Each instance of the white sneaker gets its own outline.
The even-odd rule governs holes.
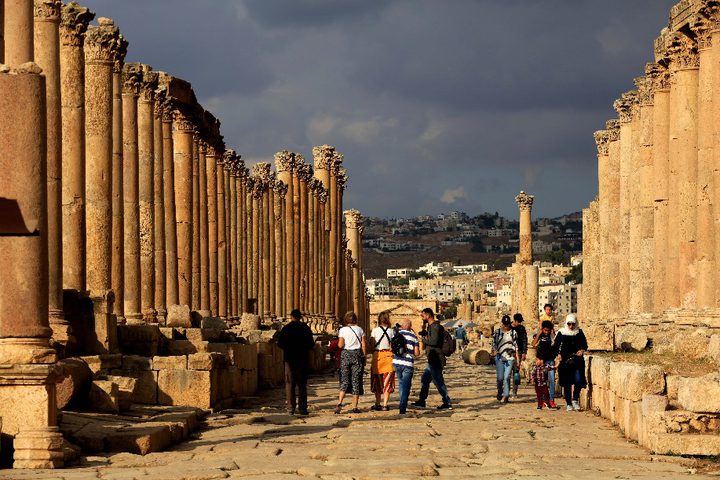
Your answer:
[[[577,411],[581,411],[581,406],[580,408],[579,402],[575,401],[573,401],[572,404],[573,409]]]
[[[568,404],[566,407],[566,411],[572,411],[574,410],[572,405]]]

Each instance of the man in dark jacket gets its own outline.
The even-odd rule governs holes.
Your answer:
[[[517,336],[519,359],[519,364],[515,364],[513,375],[513,382],[512,397],[517,399],[517,392],[521,381],[520,376],[520,369],[523,367],[527,357],[528,345],[528,337],[526,329],[523,324],[524,320],[522,314],[517,313],[513,315],[512,328],[515,332]]]
[[[286,398],[288,413],[294,415],[297,406],[300,415],[307,415],[307,385],[309,365],[309,354],[315,344],[311,329],[308,325],[301,321],[302,316],[300,311],[296,309],[291,312],[291,321],[281,329],[278,338],[278,345],[283,350],[284,358]]]
[[[442,351],[445,335],[444,327],[436,320],[432,309],[426,308],[420,313],[424,323],[427,323],[427,330],[420,332],[427,357],[428,365],[422,375],[421,380],[421,388],[418,401],[412,404],[417,407],[425,407],[427,398],[429,394],[429,387],[431,382],[434,383],[444,402],[437,409],[452,409],[451,401],[448,392],[444,379],[443,370],[446,364],[446,358]]]

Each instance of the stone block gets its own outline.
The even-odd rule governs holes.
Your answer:
[[[79,358],[68,358],[58,361],[56,371],[58,379],[56,386],[56,402],[57,408],[62,409],[66,407],[74,400],[81,400],[86,397],[92,381],[93,373],[86,362]]]
[[[262,340],[262,331],[258,330],[254,330],[247,332],[243,332],[245,338],[248,344],[256,344],[261,342]]]
[[[141,455],[145,455],[149,453],[161,451],[173,444],[173,437],[170,429],[168,425],[148,422],[131,426],[121,432],[116,432],[112,435],[108,436],[106,441],[108,450],[116,452],[127,452]]]
[[[589,351],[614,351],[614,325],[589,325],[591,326],[584,327],[583,330],[587,338]]]
[[[227,356],[229,355],[229,351],[228,344],[224,343],[209,343],[208,346],[208,352],[217,353]]]
[[[185,329],[181,328],[169,327],[160,327],[159,329],[161,340],[168,340],[185,339]]]
[[[688,378],[686,377],[680,378],[678,392],[678,401],[683,408],[693,412],[716,413],[720,413],[720,373],[713,373],[700,377]]]
[[[122,353],[150,357],[157,355],[160,342],[160,333],[158,325],[121,325],[117,327],[118,331],[118,342]]]
[[[89,393],[89,400],[91,408],[95,411],[106,413],[119,413],[119,389],[117,384],[108,380],[95,380],[92,383]]]
[[[708,343],[707,354],[707,358],[713,362],[720,367],[720,335],[711,335]]]
[[[153,369],[152,361],[152,357],[147,357],[135,355],[123,355],[122,360],[121,369],[124,370],[145,371]]]
[[[153,405],[157,404],[158,392],[157,382],[158,382],[157,372],[152,370],[147,371],[129,370],[112,370],[111,374],[116,376],[129,377],[133,378],[137,380],[132,396],[132,403],[147,404]]]
[[[614,362],[610,364],[610,384],[613,391],[620,397],[633,401],[641,401],[643,396],[647,394],[661,394],[665,392],[665,378],[664,371],[660,366],[642,365],[626,362]]]
[[[223,367],[226,363],[226,357],[219,353],[212,353],[203,352],[199,353],[188,355],[187,360],[187,369],[192,370],[198,370],[209,371]]]
[[[199,351],[196,345],[192,342],[188,340],[172,340],[167,342],[167,352],[169,356],[190,355],[188,354],[196,353]]]
[[[259,330],[261,321],[259,316],[254,314],[248,313],[244,313],[241,318],[240,327],[242,331],[247,332],[254,330]]]
[[[121,411],[129,410],[132,404],[134,392],[137,385],[137,379],[131,377],[110,376],[106,379],[118,385],[118,406]]]
[[[635,325],[628,325],[623,327],[616,329],[615,341],[616,348],[623,351],[629,351],[638,352],[642,351],[647,347],[648,341],[647,335],[644,329]]]
[[[155,356],[152,361],[154,370],[175,369],[187,369],[187,356],[183,355],[177,355],[175,356]]]
[[[666,389],[667,397],[671,400],[678,400],[678,394],[681,376],[671,374],[666,376]]]
[[[160,370],[158,378],[158,400],[161,405],[176,405],[191,406],[199,408],[208,409],[213,407],[215,399],[214,390],[215,386],[212,381],[212,372],[208,371],[184,370]]]
[[[201,324],[201,328],[204,329],[220,330],[224,330],[228,329],[228,327],[224,320],[218,317],[206,317],[202,319]]]
[[[648,447],[652,453],[663,455],[709,456],[716,456],[720,455],[720,436],[716,435],[698,434],[679,434],[657,433],[648,433]]]
[[[590,367],[590,379],[594,385],[596,385],[606,390],[610,390],[610,360],[604,357],[593,355],[591,358],[589,363]]]
[[[690,332],[682,331],[675,335],[673,342],[673,351],[676,355],[680,355],[686,358],[695,359],[705,358],[708,355],[710,335],[705,329],[698,329],[691,333]]]
[[[658,412],[663,412],[667,409],[668,405],[668,397],[664,395],[644,395],[642,399],[642,415],[648,417],[652,414]]]
[[[86,356],[78,357],[85,362],[94,374],[105,371],[106,372],[112,369],[120,368],[122,363],[122,354],[103,354],[101,355]]]
[[[189,306],[185,305],[170,305],[167,309],[166,327],[181,327],[188,328],[192,327],[192,318]]]

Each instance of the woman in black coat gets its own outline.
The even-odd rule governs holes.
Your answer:
[[[555,339],[554,347],[560,361],[558,369],[559,377],[566,402],[568,411],[580,410],[579,400],[581,390],[587,387],[587,382],[585,374],[585,367],[584,354],[588,347],[586,338],[582,330],[578,328],[575,314],[571,314],[566,317],[565,327],[560,330]]]

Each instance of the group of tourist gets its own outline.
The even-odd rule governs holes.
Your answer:
[[[427,365],[421,376],[419,397],[412,406],[425,408],[431,383],[435,385],[442,399],[439,410],[453,409],[444,377],[448,348],[447,343],[454,344],[458,350],[464,349],[467,342],[467,333],[463,330],[451,337],[437,320],[432,309],[426,308],[421,313],[424,328],[417,333],[413,330],[411,319],[404,318],[393,328],[389,311],[380,313],[377,326],[367,335],[359,325],[356,313],[348,312],[343,319],[343,324],[328,349],[335,360],[339,379],[339,394],[334,413],[342,413],[346,396],[350,396],[350,412],[360,414],[359,401],[364,392],[364,377],[367,356],[372,353],[370,371],[370,388],[376,400],[371,410],[388,412],[390,395],[395,391],[396,381],[399,385],[399,414],[407,412],[416,359],[423,349],[427,358]],[[528,367],[526,375],[535,388],[538,409],[555,409],[556,371],[559,376],[568,411],[580,410],[579,401],[581,390],[586,387],[584,354],[587,349],[587,342],[574,314],[568,315],[564,326],[556,334],[551,305],[546,305],[538,328],[530,341],[536,352],[536,357]],[[308,354],[314,345],[312,331],[303,323],[300,310],[292,310],[291,321],[279,332],[278,343],[284,352],[287,407],[289,414],[307,415]],[[497,380],[497,400],[504,403],[517,396],[521,366],[526,365],[529,342],[522,315],[516,313],[512,319],[508,315],[502,316],[501,325],[492,334],[492,353],[495,361]]]

